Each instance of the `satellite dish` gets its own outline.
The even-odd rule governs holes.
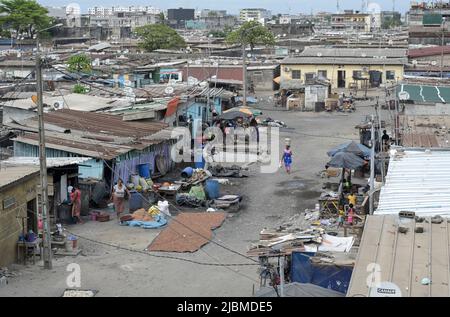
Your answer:
[[[196,85],[198,83],[198,79],[194,77],[190,76],[189,76],[187,80],[189,86],[190,85]]]
[[[361,56],[363,57],[367,57],[367,54],[366,53],[362,53]]]
[[[53,104],[53,108],[56,110],[63,109],[64,107],[64,102],[62,101],[58,101]]]
[[[436,66],[437,64],[437,62],[436,61],[432,61],[431,64],[432,66]]]
[[[201,61],[200,60],[196,60],[195,63],[196,65],[200,65],[201,63]]]
[[[398,95],[400,100],[404,100],[402,101],[409,100],[410,98],[410,97],[409,93],[405,91],[400,91]]]
[[[317,55],[318,57],[322,57],[324,55],[320,52],[318,52]]]
[[[174,92],[174,88],[170,86],[169,86],[167,87],[166,87],[164,91],[166,95],[167,93],[168,95],[173,93]]]
[[[416,60],[412,60],[412,64],[415,65],[419,64],[418,63],[418,61]]]
[[[234,65],[238,65],[240,63],[236,60],[234,60],[233,63]]]
[[[379,4],[375,3],[371,2],[373,3],[369,3],[367,7],[367,12],[373,14],[377,14],[381,12],[381,6]]]

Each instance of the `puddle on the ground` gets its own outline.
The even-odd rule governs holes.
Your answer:
[[[306,181],[298,180],[291,180],[293,181],[288,181],[280,183],[279,185],[288,190],[301,189],[307,188],[305,187],[307,186],[305,182]]]

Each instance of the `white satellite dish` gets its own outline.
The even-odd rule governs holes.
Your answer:
[[[398,96],[400,100],[404,100],[403,101],[411,99],[410,98],[410,97],[409,93],[405,91],[400,91],[402,92],[399,92]]]
[[[412,64],[415,65],[419,64],[418,63],[418,61],[416,60],[412,60]]]
[[[381,6],[377,3],[371,2],[373,3],[369,3],[367,7],[367,12],[371,14],[376,14],[381,13]]]
[[[367,54],[366,53],[362,53],[361,56],[363,57],[367,57]]]
[[[320,52],[318,52],[317,55],[318,57],[322,57],[324,55]]]
[[[195,63],[196,65],[200,65],[201,63],[201,61],[200,60],[196,60]]]
[[[167,93],[168,95],[173,93],[174,92],[174,88],[170,86],[169,86],[167,87],[166,87],[164,91],[166,95]]]
[[[234,60],[233,63],[234,65],[238,65],[240,63],[236,60]]]
[[[53,108],[56,110],[63,109],[64,107],[64,101],[57,101],[53,104]]]
[[[436,66],[437,64],[437,62],[436,61],[432,61],[431,64],[432,66]]]
[[[198,83],[198,79],[194,77],[190,76],[189,76],[187,80],[189,86],[190,85],[196,85]]]

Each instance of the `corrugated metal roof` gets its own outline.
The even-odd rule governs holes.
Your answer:
[[[450,217],[450,151],[442,149],[422,150],[409,150],[395,149],[391,151],[391,156],[385,183],[381,190],[378,207],[374,213],[376,215],[393,214],[397,214],[401,211],[412,211],[419,215],[428,216],[439,215]]]
[[[334,58],[326,57],[293,57],[291,58],[286,58],[280,63],[283,65],[292,65],[299,64],[297,65],[307,64],[330,65],[403,65],[407,64],[407,58],[386,58],[358,57],[332,57]]]
[[[407,56],[407,49],[387,48],[383,48],[379,49],[375,48],[330,48],[318,46],[312,46],[310,47],[306,47],[300,55],[302,57],[352,57],[359,58],[357,57],[370,58],[376,57],[397,58],[403,58]]]
[[[33,166],[13,166],[15,167],[7,166],[9,167],[4,166],[0,166],[0,188],[11,184],[18,181],[23,178],[30,175],[39,173],[39,167]]]
[[[60,157],[56,158],[46,158],[47,168],[67,166],[70,165],[75,165],[80,164],[87,161],[92,158],[86,157]],[[21,166],[30,165],[39,166],[40,162],[38,157],[12,157],[4,161],[0,161],[0,165],[5,167],[10,166]]]
[[[74,153],[85,156],[108,159],[113,159],[119,155],[134,150],[142,150],[151,145],[161,143],[163,139],[146,141],[145,137],[149,137],[167,127],[167,124],[158,122],[144,123],[123,121],[123,116],[77,111],[64,109],[50,113],[44,116],[46,130],[46,147]],[[14,139],[15,141],[34,145],[38,145],[37,124],[37,118],[33,118],[18,124],[7,124],[14,128],[32,132],[33,133],[26,132]]]
[[[446,103],[450,102],[450,87],[440,86],[424,85],[401,84],[397,89],[398,94],[400,99],[402,95],[406,95],[407,99],[408,100],[421,103]],[[405,91],[407,95],[403,93]]]
[[[346,297],[368,297],[371,291],[378,290],[375,284],[371,288],[367,285],[370,278],[379,275],[379,282],[390,282],[395,284],[401,292],[402,297],[448,297],[450,293],[450,284],[449,273],[450,269],[449,258],[450,251],[449,246],[449,225],[447,221],[437,224],[432,224],[430,217],[422,223],[416,223],[415,219],[400,218],[393,216],[368,216],[366,222],[357,258]],[[408,228],[407,233],[399,233],[398,229],[399,225]],[[416,226],[423,226],[423,233],[415,233]],[[432,282],[421,284],[424,278],[428,279]]]
[[[446,54],[450,54],[450,46],[436,46],[434,47],[430,47],[415,49],[410,49],[408,52],[408,56],[411,58],[425,57],[432,56],[441,55],[443,50],[445,55]]]

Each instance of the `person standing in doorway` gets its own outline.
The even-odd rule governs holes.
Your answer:
[[[125,208],[125,194],[130,195],[129,191],[128,190],[123,183],[123,180],[119,178],[118,182],[114,187],[113,185],[112,194],[112,199],[117,216],[118,220],[119,218],[121,213],[123,213]]]
[[[290,147],[290,145],[286,145],[282,158],[283,164],[284,162],[285,169],[288,174],[290,174],[291,170],[292,160],[292,151]]]
[[[83,222],[81,218],[81,192],[78,188],[74,186],[71,193],[70,192],[70,197],[72,204],[72,217],[76,219],[77,223],[81,223],[82,224]]]

